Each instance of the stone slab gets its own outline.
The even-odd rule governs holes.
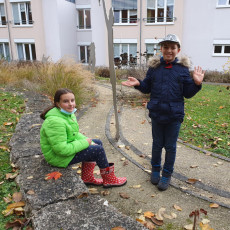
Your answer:
[[[90,196],[79,199],[76,198],[74,199],[53,204],[47,206],[38,211],[33,211],[33,215],[32,220],[34,227],[34,229],[39,230],[49,229],[56,230],[61,230],[59,229],[68,230],[110,230],[113,228],[120,226],[127,230],[143,230],[147,229],[143,225],[131,218],[122,214],[116,209],[112,206],[106,205],[107,201],[104,199],[96,195],[88,195]]]
[[[27,205],[26,209],[27,213],[33,210],[37,210],[49,204],[50,204],[75,197],[85,192],[89,192],[87,188],[81,179],[71,167],[65,168],[58,168],[50,166],[44,159],[43,155],[37,156],[19,159],[17,165],[20,169],[20,173],[17,178],[17,182],[19,186]],[[46,175],[55,171],[59,171],[62,175],[59,179],[55,180],[45,180]],[[28,192],[30,190],[34,191],[34,195],[29,195]]]

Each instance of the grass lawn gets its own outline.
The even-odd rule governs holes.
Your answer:
[[[202,90],[196,95],[192,98],[185,101],[185,112],[186,116],[182,125],[179,137],[184,141],[192,144],[199,147],[210,151],[219,154],[230,157],[230,95],[230,91],[229,87],[225,86],[209,85],[203,84]]]
[[[5,229],[5,224],[9,221],[19,217],[13,216],[15,215],[10,215],[5,218],[1,211],[5,210],[8,204],[2,198],[11,196],[14,192],[19,191],[14,180],[6,180],[6,173],[14,173],[10,161],[8,145],[10,139],[14,132],[15,128],[20,116],[24,109],[24,101],[21,97],[11,94],[3,92],[0,88],[0,108],[1,112],[0,119],[0,229]]]

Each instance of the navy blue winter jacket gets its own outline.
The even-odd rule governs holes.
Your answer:
[[[188,66],[190,65],[188,58],[182,58],[180,62],[177,57],[172,63],[166,63],[163,58],[164,57],[158,58],[155,57],[150,60],[150,66],[147,72],[145,79],[142,81],[140,81],[140,86],[136,87],[135,88],[146,94],[150,93],[150,100],[147,105],[147,107],[149,110],[149,116],[153,119],[160,123],[168,123],[174,121],[178,121],[183,122],[184,116],[184,98],[192,98],[201,88],[201,84],[200,86],[196,85],[190,75]]]

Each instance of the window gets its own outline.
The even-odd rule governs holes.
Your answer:
[[[91,29],[91,18],[90,9],[79,9],[78,12],[78,28],[81,29]]]
[[[229,6],[230,8],[230,0],[218,0],[218,6],[224,7],[225,6]]]
[[[230,41],[229,44],[214,44],[214,52],[213,50],[214,56],[230,56]]]
[[[114,61],[115,65],[120,67],[121,66],[125,66],[130,65],[128,66],[136,65],[137,63],[137,44],[128,44],[124,43],[120,44],[116,43],[114,45]]]
[[[174,0],[147,0],[147,23],[172,23],[174,20]]]
[[[150,44],[146,44],[146,57],[147,61],[150,57],[157,55],[161,55],[160,47],[161,46],[157,44],[159,43],[152,43]]]
[[[81,63],[89,63],[89,58],[90,54],[89,51],[90,53],[89,46],[87,45],[83,46],[79,46],[80,52],[80,59]]]
[[[9,45],[8,43],[0,43],[0,60],[3,59],[4,59],[8,61],[10,61],[10,58]]]
[[[4,4],[0,4],[0,27],[2,25],[6,25],[6,19],[4,7]]]
[[[14,24],[15,25],[26,25],[33,24],[32,15],[31,9],[30,2],[22,2],[18,3],[12,3],[13,12]]]
[[[75,0],[65,0],[72,3],[75,3]]]
[[[17,43],[18,59],[24,61],[31,61],[36,60],[36,55],[35,44],[25,43]]]
[[[114,23],[137,23],[137,0],[128,0],[124,1],[116,0],[112,0],[112,4],[114,15]]]

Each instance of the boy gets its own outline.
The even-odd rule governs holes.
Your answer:
[[[128,77],[128,80],[121,83],[126,86],[133,86],[137,89],[146,94],[150,93],[150,100],[147,106],[152,123],[152,135],[153,139],[151,164],[152,166],[151,180],[152,184],[157,185],[158,189],[163,191],[167,189],[170,183],[172,173],[173,173],[176,154],[176,144],[179,133],[180,127],[184,117],[184,98],[191,98],[201,89],[201,85],[204,77],[204,72],[200,66],[194,68],[193,79],[190,76],[189,70],[190,64],[187,58],[178,59],[177,56],[180,51],[181,44],[179,38],[173,34],[169,34],[159,43],[161,46],[162,58],[154,57],[149,60],[149,67],[145,79],[142,81],[132,77]],[[162,169],[161,166],[162,147],[166,149],[165,161]],[[160,172],[162,170],[162,175],[160,178]]]

